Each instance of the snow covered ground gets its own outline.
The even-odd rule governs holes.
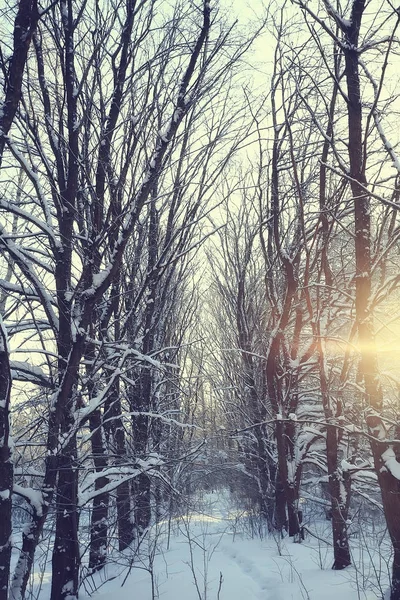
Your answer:
[[[387,586],[387,565],[379,552],[371,550],[365,540],[354,539],[353,547],[355,566],[340,572],[331,571],[332,549],[322,541],[308,537],[303,544],[295,544],[289,539],[249,537],[247,517],[228,510],[225,496],[209,493],[201,512],[192,511],[186,517],[162,523],[152,530],[141,550],[142,560],[136,559],[129,569],[130,557],[126,554],[118,564],[111,564],[100,574],[86,579],[80,595],[81,600],[151,600],[155,599],[170,600],[373,600],[383,597],[383,591]],[[45,572],[39,600],[47,600],[49,596],[49,573]],[[329,539],[329,522],[321,523],[319,533]]]

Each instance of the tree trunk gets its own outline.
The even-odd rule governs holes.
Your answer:
[[[13,467],[10,444],[10,424],[9,420],[11,380],[11,376],[7,340],[7,335],[2,323],[0,321],[0,441],[0,551],[0,600],[7,600],[9,581],[12,543],[11,539],[12,529],[11,513],[12,505]]]
[[[294,490],[292,491],[287,499],[288,526],[288,531],[289,537],[296,537],[295,541],[300,541],[300,524],[298,502],[298,497],[294,494]]]
[[[285,504],[287,509],[287,517],[285,520],[285,527],[288,531],[289,537],[294,537],[300,535],[300,525],[298,511],[298,487],[296,484],[294,474],[289,474],[288,465],[290,460],[292,463],[288,449],[286,428],[283,420],[276,421],[276,434],[278,457],[279,472],[285,500]]]
[[[397,540],[392,539],[393,546],[394,552],[393,559],[392,572],[391,591],[390,600],[400,600],[400,545],[399,538],[395,539]]]
[[[89,569],[93,572],[97,571],[103,568],[105,564],[107,555],[108,531],[109,492],[100,492],[107,484],[109,480],[104,476],[99,476],[95,481],[95,495],[93,502],[91,517],[90,536]],[[91,439],[93,459],[96,473],[101,473],[107,466],[107,460],[105,447],[103,441],[102,427],[100,410],[98,409],[91,414],[90,421]]]
[[[78,597],[78,579],[80,559],[78,536],[78,509],[77,505],[78,481],[78,471],[76,457],[77,453],[75,433],[70,433],[68,426],[65,432],[71,436],[69,441],[61,451],[58,464],[59,468],[56,503],[56,529],[52,560],[52,575],[51,600],[73,600]]]
[[[46,458],[45,473],[42,486],[42,501],[40,506],[32,506],[32,511],[31,522],[25,526],[22,535],[22,545],[16,567],[13,574],[10,592],[10,600],[24,600],[25,594],[33,563],[36,548],[38,544],[49,510],[52,505],[57,475],[57,462],[58,458],[55,452],[56,443],[58,439],[58,429],[56,413],[51,411],[50,418],[47,445],[48,453]]]
[[[151,371],[146,367],[141,370],[138,385],[131,396],[130,401],[131,410],[141,414],[137,414],[132,417],[133,447],[134,447],[135,458],[145,459],[148,451],[149,419],[145,413],[150,410],[151,394]],[[132,483],[135,520],[135,526],[140,536],[150,524],[151,516],[151,507],[150,480],[148,475],[141,473]]]
[[[147,267],[148,273],[155,273],[149,279],[147,291],[147,302],[144,312],[144,330],[142,351],[144,355],[149,355],[154,349],[159,303],[158,293],[160,284],[160,276],[157,272],[156,266],[158,254],[159,222],[156,208],[157,192],[156,184],[151,193],[151,201],[149,210],[148,255]],[[147,365],[140,368],[138,384],[132,391],[130,402],[131,410],[142,414],[132,415],[132,424],[133,444],[135,457],[144,460],[149,450],[150,421],[147,414],[152,408],[153,381],[154,377],[152,370]],[[133,481],[135,514],[135,525],[140,535],[147,529],[151,520],[151,483],[148,475],[142,473]]]
[[[321,333],[320,322],[316,326],[319,369],[322,400],[325,418],[327,422],[326,433],[327,466],[328,472],[328,486],[331,503],[332,532],[333,540],[334,559],[333,570],[339,570],[343,569],[351,564],[351,560],[347,529],[348,507],[349,507],[350,479],[346,486],[339,465],[339,449],[338,430],[335,424],[331,405],[332,401],[329,392],[327,378],[325,368],[325,355],[323,339],[324,332]]]
[[[285,529],[287,529],[287,523],[286,502],[287,500],[284,486],[280,472],[279,468],[278,466],[276,474],[275,495],[275,500],[274,523],[275,529],[281,532]]]
[[[302,463],[297,461],[295,455],[296,425],[293,420],[285,421],[284,428],[284,437],[286,461],[285,467],[286,471],[285,491],[287,499],[288,525],[288,531],[289,537],[294,537],[296,541],[301,542],[300,530],[299,507],[299,493],[302,469]],[[291,402],[289,409],[289,414],[294,413],[297,408],[298,401],[297,384],[297,377],[296,384],[292,383]]]
[[[101,492],[110,481],[107,477],[101,474],[103,470],[107,468],[108,463],[105,443],[103,437],[104,433],[101,409],[98,408],[90,414],[89,421],[91,436],[90,436],[93,460],[96,476],[94,488],[95,495],[93,499],[90,528],[89,569],[91,572],[95,572],[103,568],[105,564],[107,555],[108,535],[108,525],[109,493],[105,491]],[[88,385],[89,401],[96,397],[98,390],[96,379],[92,366],[96,357],[95,344],[87,342],[86,346],[85,357],[87,365],[86,371],[88,380]],[[92,323],[91,330],[91,338],[95,339],[95,328]]]
[[[135,509],[134,508],[135,520],[135,526],[139,534],[142,535],[146,530],[150,524],[151,520],[151,481],[149,476],[143,473],[133,480],[133,494]]]
[[[0,566],[0,600],[7,600],[8,596],[10,571],[12,522],[11,520],[12,504],[13,466],[9,443],[10,433],[9,410],[11,383],[11,376],[7,343],[7,334],[1,322],[0,341]],[[5,88],[5,98],[0,109],[0,167],[2,162],[6,139],[13,121],[20,101],[24,69],[32,37],[37,25],[39,14],[37,6],[37,0],[20,0],[14,24],[13,37],[13,51],[8,69]]]
[[[1,166],[6,139],[15,116],[21,96],[22,83],[25,66],[32,37],[36,29],[39,16],[37,4],[37,0],[19,0],[18,9],[14,25],[13,38],[13,53],[10,62],[6,80],[6,84],[5,99],[0,112],[0,166]]]
[[[126,455],[125,432],[122,417],[122,409],[119,394],[119,383],[117,379],[106,404],[104,418],[108,423],[107,427],[111,444],[111,453],[116,456],[115,464],[123,464],[126,460]],[[135,534],[133,514],[131,503],[131,493],[129,481],[125,481],[118,486],[116,494],[118,544],[119,552],[127,549],[135,538]]]
[[[381,489],[383,506],[389,533],[393,545],[395,558],[393,562],[391,600],[400,600],[400,563],[399,559],[400,537],[400,527],[398,517],[400,513],[400,491],[399,482],[387,469],[383,454],[390,448],[385,441],[386,432],[382,422],[383,394],[379,379],[372,315],[369,306],[371,294],[371,231],[370,198],[366,190],[365,161],[363,140],[361,91],[360,87],[358,41],[360,28],[365,6],[365,0],[354,0],[349,26],[343,27],[347,42],[344,48],[348,97],[348,114],[350,181],[354,204],[356,275],[356,318],[358,334],[360,358],[360,368],[364,381],[366,401],[369,411],[366,418],[369,430],[375,440],[371,438],[371,447],[379,484]],[[398,460],[399,447],[392,446]]]
[[[350,487],[350,480],[345,484],[339,464],[339,433],[333,421],[332,399],[330,395],[326,369],[325,338],[327,331],[321,331],[321,318],[319,318],[314,325],[318,359],[321,392],[324,415],[327,423],[326,434],[327,467],[328,471],[328,488],[331,504],[332,537],[333,541],[334,557],[333,570],[339,570],[343,569],[351,564],[351,560],[347,527]],[[327,169],[326,165],[328,158],[331,138],[333,133],[333,126],[338,89],[340,57],[335,57],[335,71],[337,78],[333,85],[333,89],[329,107],[329,118],[321,158],[319,177],[319,203],[321,228],[319,233],[321,240],[320,254],[321,258],[321,268],[326,288],[318,297],[318,304],[315,308],[315,313],[323,314],[324,304],[329,305],[331,290],[334,282],[328,256],[329,230],[327,199]]]
[[[60,352],[59,364],[60,373],[63,373],[57,394],[49,414],[49,418],[45,472],[41,488],[42,500],[40,506],[32,506],[33,512],[30,525],[24,529],[22,537],[22,546],[19,558],[13,576],[11,595],[11,600],[20,600],[24,598],[33,562],[35,552],[47,515],[52,504],[57,480],[58,469],[63,469],[58,481],[60,491],[57,495],[57,502],[66,507],[67,513],[65,519],[70,523],[71,531],[65,541],[68,552],[76,554],[69,557],[70,562],[69,567],[79,565],[79,551],[76,532],[77,522],[77,478],[78,472],[76,466],[76,434],[74,420],[74,416],[71,412],[70,400],[77,376],[79,365],[83,355],[85,342],[83,336],[77,336],[68,356],[68,367],[63,366],[63,353]],[[71,572],[66,572],[67,579],[64,583],[77,581],[77,575]],[[57,507],[57,519],[61,519],[62,513]],[[59,530],[63,531],[63,523],[59,524]],[[64,539],[60,537],[60,545],[64,544]]]
[[[327,454],[329,485],[329,491],[331,502],[332,527],[334,556],[334,563],[332,567],[335,570],[341,570],[350,565],[351,561],[347,527],[348,510],[349,502],[349,490],[345,484],[337,462],[339,462],[337,438],[337,428],[333,425],[327,425]]]
[[[393,547],[393,554],[392,575],[390,600],[400,600],[400,521],[399,517],[400,511],[400,481],[387,471],[385,467],[381,468],[378,477],[379,484],[381,489],[384,512],[389,533]],[[377,455],[380,459],[382,452],[382,446],[376,442],[371,442],[371,445],[376,444],[377,447],[373,449],[374,459]]]
[[[268,460],[268,456],[265,451],[263,456],[258,456],[257,472],[259,485],[259,499],[261,516],[265,519],[267,523],[268,531],[272,532],[274,525],[274,498],[276,475],[276,465],[272,463],[271,459]]]
[[[131,491],[129,482],[123,482],[117,489],[117,497],[116,501],[117,507],[118,533],[118,548],[120,552],[126,549],[131,545],[135,538],[134,515],[133,509],[131,503]]]

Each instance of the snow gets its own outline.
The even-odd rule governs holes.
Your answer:
[[[66,594],[65,598],[67,599],[65,600],[76,600],[77,596],[73,593],[74,587],[74,582],[71,580],[64,585],[62,591],[63,594]]]
[[[25,361],[19,361],[11,360],[10,365],[12,378],[22,381],[32,382],[38,384],[44,385],[47,387],[51,387],[51,384],[43,370],[39,367],[31,364]]]
[[[170,131],[170,125],[167,126],[167,127],[159,131],[158,135],[162,142],[164,143],[168,143],[169,139]]]
[[[60,7],[62,15],[66,20],[68,17],[68,11],[66,2],[61,2],[61,6]]]
[[[323,568],[320,568],[318,549],[310,543],[299,545],[287,540],[277,540],[273,538],[251,539],[242,531],[237,519],[239,515],[210,507],[206,513],[192,513],[172,523],[173,533],[169,549],[165,548],[167,523],[159,527],[160,546],[154,550],[154,541],[149,542],[148,554],[155,550],[153,573],[155,583],[156,597],[165,600],[203,600],[207,598],[214,600],[302,600],[306,597],[310,600],[336,600],[340,593],[340,600],[355,600],[360,597],[352,584],[351,569],[340,572],[330,570],[331,549],[321,549]],[[138,563],[122,588],[122,577],[106,583],[92,598],[98,600],[131,600],[134,589],[136,599],[151,600],[151,573],[145,570],[147,565]],[[367,592],[362,598],[369,600],[378,596]],[[81,600],[89,600],[89,596],[83,595]],[[114,575],[110,569],[108,575]]]
[[[14,259],[23,273],[28,279],[34,288],[36,293],[41,300],[49,322],[54,331],[58,331],[58,319],[53,309],[51,296],[43,285],[42,281],[38,277],[31,261],[19,247],[15,243],[10,240],[5,240],[4,235],[4,230],[2,226],[0,226],[0,233],[2,237],[2,243],[6,246],[10,256]]]
[[[38,516],[42,516],[43,501],[43,497],[42,492],[38,490],[33,490],[35,489],[27,487],[25,488],[20,485],[14,484],[13,488],[13,492],[25,498],[29,503],[35,510]]]
[[[382,454],[382,459],[388,471],[398,480],[400,480],[400,464],[397,460],[392,445]]]
[[[0,352],[9,355],[10,351],[8,340],[8,336],[7,329],[4,323],[1,314],[0,317]],[[0,401],[0,408],[5,410],[7,403],[10,391],[9,388],[7,392]],[[4,443],[4,436],[0,440],[0,447],[3,447]],[[8,382],[8,387],[10,384]]]
[[[394,168],[395,167],[399,173],[400,171],[400,161],[392,145],[388,140],[384,131],[382,124],[377,115],[373,115],[375,116],[375,124],[376,126],[382,141],[386,149],[392,160]]]
[[[191,510],[177,518],[154,525],[141,543],[140,556],[133,557],[134,550],[122,553],[114,563],[110,562],[102,572],[90,576],[84,583],[79,594],[80,600],[130,600],[134,597],[140,600],[242,600],[322,600],[371,600],[383,597],[379,590],[386,588],[386,572],[384,567],[381,574],[377,555],[373,556],[372,547],[366,551],[360,539],[355,541],[352,552],[356,567],[349,567],[343,571],[332,571],[332,548],[329,542],[331,522],[321,522],[317,531],[319,539],[307,536],[303,544],[295,544],[288,538],[282,539],[276,535],[260,537],[251,533],[252,521],[247,513],[230,507],[227,494],[211,492],[204,496],[202,505],[192,506]],[[49,600],[51,583],[50,562],[44,575],[39,600]],[[372,566],[367,560],[378,563]],[[39,572],[35,577],[39,584]]]
[[[181,108],[176,108],[178,109],[175,109],[173,117],[173,122],[176,123],[180,120],[181,117],[183,112]]]
[[[341,464],[341,468],[343,472],[351,471],[353,470],[357,470],[358,466],[351,463],[344,459],[342,459]]]
[[[92,282],[93,281],[92,285],[83,292],[83,297],[87,298],[94,295],[96,292],[110,275],[113,265],[111,261],[103,270],[98,273],[93,274]]]
[[[13,213],[22,217],[36,226],[46,234],[54,246],[60,249],[61,245],[54,233],[50,207],[48,201],[43,192],[39,178],[36,171],[32,168],[18,149],[16,144],[10,139],[8,141],[8,145],[14,156],[18,160],[24,171],[28,176],[35,188],[45,218],[45,222],[37,218],[30,212],[24,210],[13,202],[2,199],[0,201],[2,208],[8,209]]]
[[[0,338],[0,352],[7,352],[7,354],[10,354],[10,349],[8,339],[8,334],[7,329],[4,322],[2,318],[2,315],[0,313],[0,329],[1,333]]]

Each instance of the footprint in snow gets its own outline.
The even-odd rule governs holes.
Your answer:
[[[258,584],[261,593],[258,596],[260,600],[285,600],[279,593],[277,589],[277,584],[279,583],[276,579],[265,577],[260,571],[253,561],[239,553],[236,548],[224,545],[220,549],[239,566],[242,572]]]

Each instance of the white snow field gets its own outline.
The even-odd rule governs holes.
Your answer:
[[[302,544],[294,543],[289,537],[282,540],[269,536],[251,538],[247,516],[229,511],[225,495],[208,493],[202,511],[192,511],[186,516],[162,523],[152,529],[140,550],[141,558],[132,560],[128,553],[119,557],[118,564],[111,563],[99,574],[86,578],[80,592],[80,600],[201,600],[371,600],[384,597],[387,586],[388,561],[382,559],[382,554],[362,536],[352,540],[354,565],[343,571],[332,571],[332,548],[323,540],[329,540],[330,523],[321,521],[310,528],[320,536],[321,540],[308,536]],[[48,600],[50,590],[50,564],[44,575],[39,600]]]

